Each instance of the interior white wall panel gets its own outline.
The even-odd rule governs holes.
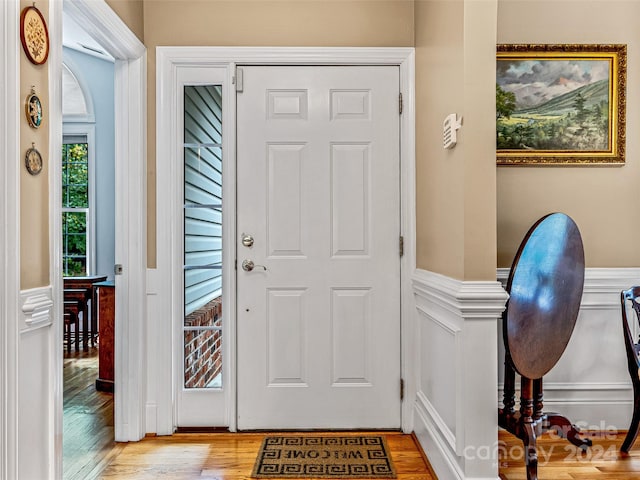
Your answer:
[[[19,427],[17,438],[18,466],[18,478],[30,479],[51,478],[54,465],[53,448],[55,412],[53,408],[54,402],[54,384],[56,380],[53,359],[58,350],[54,349],[53,320],[53,299],[51,286],[21,291],[21,308],[22,312],[19,328],[17,388],[18,405],[17,410],[17,419]]]
[[[431,272],[418,269],[413,276],[413,290],[415,301],[416,328],[417,386],[414,407],[414,430],[434,469],[439,478],[466,479],[496,479],[498,475],[497,458],[497,444],[498,436],[496,399],[497,369],[493,359],[497,358],[498,344],[495,334],[498,320],[508,297],[499,282],[464,282]]]

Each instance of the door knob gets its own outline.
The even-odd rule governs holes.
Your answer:
[[[242,269],[245,271],[250,272],[256,268],[261,268],[265,270],[263,271],[267,271],[267,270],[266,266],[261,265],[257,265],[251,260],[245,259],[242,263]]]

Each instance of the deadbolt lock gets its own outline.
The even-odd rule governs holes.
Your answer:
[[[242,244],[246,247],[250,248],[252,247],[254,243],[254,238],[250,235],[242,233]]]

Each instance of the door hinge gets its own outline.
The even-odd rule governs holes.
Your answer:
[[[243,70],[241,67],[237,67],[236,70],[236,74],[234,78],[235,88],[236,92],[243,92]]]
[[[404,240],[403,236],[400,236],[399,239],[399,254],[401,258],[404,254]]]
[[[121,264],[115,264],[114,267],[114,274],[117,275],[122,275],[123,273],[123,265]]]
[[[400,381],[400,399],[403,400],[404,398],[404,379],[401,378]]]
[[[403,98],[402,93],[399,93],[399,114],[402,114],[403,110]]]

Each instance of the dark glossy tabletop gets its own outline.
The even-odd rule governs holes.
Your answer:
[[[580,232],[572,219],[563,213],[554,213],[541,218],[529,231],[522,242],[512,266],[507,287],[510,296],[505,314],[504,331],[505,346],[510,354],[514,367],[519,374],[532,379],[541,378],[558,362],[569,341],[578,315],[584,282],[584,251]]]

